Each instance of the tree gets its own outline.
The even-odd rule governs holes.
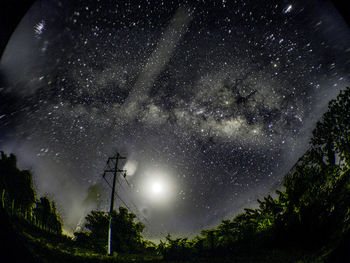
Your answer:
[[[328,110],[323,116],[322,120],[318,122],[313,132],[313,136],[311,140],[311,146],[317,151],[322,152],[326,160],[329,165],[335,165],[336,157],[338,157],[340,162],[343,162],[342,165],[350,166],[350,94],[350,89],[348,86],[345,90],[340,92],[336,99],[329,102]]]
[[[163,255],[166,260],[181,260],[190,259],[193,252],[192,247],[193,249],[194,242],[188,241],[188,238],[172,238],[170,234],[169,234],[164,238],[166,238],[166,242],[161,242],[159,245],[159,249],[163,251],[162,252]]]
[[[53,231],[58,234],[62,234],[62,223],[58,215],[56,210],[55,203],[50,201],[47,197],[41,197],[39,201],[36,202],[36,206],[34,209],[34,213],[38,221],[41,225],[44,228]]]
[[[142,223],[133,221],[136,217],[134,213],[129,213],[127,209],[123,207],[119,207],[119,212],[113,210],[112,233],[112,251],[121,252],[138,252],[143,246],[141,233],[145,227]],[[91,211],[91,213],[86,216],[86,222],[84,225],[85,231],[74,233],[77,243],[85,247],[100,253],[105,253],[107,249],[107,243],[109,219],[108,213],[101,211]]]
[[[201,232],[202,237],[193,243],[180,238],[174,240],[169,236],[165,237],[169,244],[163,242],[157,247],[166,255],[171,255],[171,259],[179,258],[183,250],[184,244],[197,248],[201,255],[218,256],[223,257],[225,253],[248,254],[252,252],[281,249],[299,249],[304,253],[308,249],[313,252],[322,247],[331,244],[335,247],[339,244],[339,240],[343,240],[343,244],[348,244],[350,233],[350,136],[350,89],[346,87],[346,90],[341,92],[336,99],[331,101],[327,111],[317,124],[310,142],[310,148],[297,162],[283,180],[284,191],[276,191],[277,199],[273,198],[269,195],[262,200],[258,200],[259,207],[255,209],[246,208],[244,212],[238,215],[232,220],[225,220],[215,229],[205,230]],[[204,253],[212,250],[216,253]]]
[[[4,189],[7,198],[12,201],[13,200],[18,204],[24,209],[28,209],[32,208],[35,202],[36,198],[36,193],[33,186],[32,179],[32,175],[30,171],[26,170],[22,171],[18,169],[17,164],[17,157],[13,154],[7,155],[1,151],[0,154],[0,187],[1,193]]]

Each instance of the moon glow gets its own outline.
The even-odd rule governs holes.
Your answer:
[[[175,180],[173,180],[173,174],[169,171],[157,169],[150,169],[146,170],[142,177],[143,179],[138,183],[138,187],[140,190],[141,197],[144,201],[145,205],[152,207],[160,207],[169,205],[173,201],[175,192],[176,194]]]
[[[163,186],[161,182],[157,182],[157,181],[153,183],[152,186],[152,190],[153,194],[158,196],[162,194],[163,192]]]

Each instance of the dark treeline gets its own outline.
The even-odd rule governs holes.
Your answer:
[[[112,227],[112,251],[128,253],[140,253],[145,248],[145,244],[140,233],[144,230],[144,225],[139,222],[135,222],[136,215],[128,212],[127,208],[120,207],[118,212],[114,210],[112,218],[113,218],[112,225],[116,227]],[[100,253],[106,253],[107,249],[107,241],[109,221],[109,213],[98,211],[92,211],[86,218],[85,226],[85,231],[78,232],[74,233],[77,245],[94,251]]]
[[[31,230],[33,248],[32,251],[46,257],[45,262],[68,262],[113,262],[146,261],[144,255],[148,256],[148,261],[159,261],[248,262],[350,262],[350,111],[350,89],[346,88],[337,98],[329,103],[328,109],[313,131],[308,149],[284,178],[281,191],[277,191],[273,198],[271,194],[258,201],[258,208],[245,210],[231,220],[225,220],[216,228],[201,231],[201,235],[191,240],[185,237],[175,238],[169,235],[157,245],[142,238],[143,224],[135,221],[136,217],[125,208],[121,207],[113,215],[112,249],[114,257],[105,256],[107,248],[108,224],[108,213],[101,211],[91,211],[87,216],[82,230],[74,234],[74,239],[62,238],[62,224],[55,208],[55,204],[46,197],[37,199],[30,171],[20,171],[16,165],[16,157],[1,152],[0,163],[0,185],[2,205],[13,216],[22,217],[39,229],[56,235],[55,242],[48,238],[42,239],[45,234]]]
[[[310,142],[309,150],[302,156],[283,180],[284,191],[276,191],[276,199],[269,195],[262,200],[258,200],[259,205],[258,209],[245,209],[244,213],[238,215],[232,220],[224,220],[217,228],[202,231],[201,236],[189,241],[185,238],[172,239],[169,235],[166,242],[160,244],[166,258],[173,259],[185,259],[193,257],[228,257],[233,259],[242,255],[263,254],[267,256],[270,251],[272,256],[277,251],[287,251],[291,256],[293,253],[321,255],[318,256],[328,258],[345,255],[337,255],[332,251],[337,247],[346,245],[348,259],[350,263],[350,241],[349,237],[350,219],[350,89],[348,88],[338,95],[337,99],[330,102],[328,109],[313,131],[313,136]],[[291,262],[296,259],[292,257]]]
[[[55,203],[45,196],[37,199],[35,190],[33,186],[32,175],[30,171],[26,170],[21,171],[17,166],[17,160],[15,155],[11,154],[8,157],[4,152],[0,152],[0,189],[2,206],[7,208],[12,213],[20,214],[25,218],[33,221],[38,227],[43,228],[61,235],[62,231],[62,222],[56,210]]]

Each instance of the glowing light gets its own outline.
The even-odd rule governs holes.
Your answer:
[[[129,176],[133,176],[137,170],[138,163],[137,162],[132,160],[128,160],[125,165],[124,164],[123,170],[127,170],[127,175]]]
[[[154,182],[152,186],[152,192],[157,195],[161,194],[163,192],[163,188],[161,183],[159,182]]]
[[[140,186],[140,192],[146,202],[150,205],[154,205],[158,206],[167,205],[172,201],[175,194],[175,184],[170,172],[163,169],[155,168],[157,169],[151,169],[147,170],[143,175],[143,179]]]
[[[286,15],[287,13],[291,12],[293,6],[292,5],[288,5],[283,11]]]
[[[37,23],[34,27],[34,31],[36,35],[40,35],[42,34],[45,27],[45,22],[43,19],[41,22]]]

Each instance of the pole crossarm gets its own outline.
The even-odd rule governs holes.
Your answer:
[[[111,169],[109,170],[105,170],[103,175],[104,177],[106,173],[113,173],[116,171]],[[126,170],[124,170],[118,169],[117,172],[126,173]]]

